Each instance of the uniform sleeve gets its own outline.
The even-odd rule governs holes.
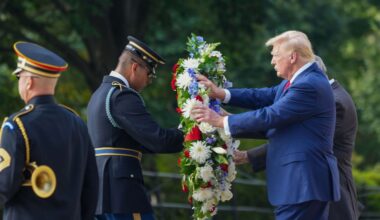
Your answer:
[[[262,108],[269,105],[273,104],[279,85],[274,87],[268,88],[261,88],[257,89],[253,88],[235,89],[231,89],[229,90],[231,94],[231,98],[227,105],[229,105],[250,109],[255,109]]]
[[[254,172],[258,172],[262,171],[266,169],[266,157],[268,144],[264,144],[263,145],[253,148],[247,151],[247,153],[248,159],[251,165]]]
[[[23,179],[23,171],[25,164],[25,148],[23,139],[20,132],[13,122],[9,121],[4,124],[2,131],[1,137],[0,154],[0,206],[3,206],[6,202],[10,200],[14,194],[18,191],[21,186]]]
[[[111,107],[112,115],[118,124],[132,137],[138,142],[142,144],[149,151],[157,153],[173,153],[181,151],[183,147],[183,133],[176,128],[165,129],[160,127],[148,112],[143,104],[142,99],[135,93],[128,91],[124,91],[118,94],[117,94],[112,103],[113,109]]]
[[[302,121],[312,116],[317,111],[319,103],[318,102],[317,92],[314,87],[307,83],[303,83],[299,84],[296,84],[289,88],[287,94],[272,105],[260,109],[239,114],[232,115],[228,117],[228,122],[232,136],[235,137],[239,136],[240,134],[255,133],[258,131],[265,131],[270,129],[288,125],[293,123]]]
[[[96,209],[98,196],[98,174],[96,162],[95,157],[95,153],[93,148],[89,143],[88,149],[87,160],[83,186],[81,199],[82,209],[82,219],[85,220],[90,220],[94,219],[94,214]],[[88,142],[90,143],[90,139]]]

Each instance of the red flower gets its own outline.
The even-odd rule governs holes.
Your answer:
[[[172,70],[173,73],[176,73],[179,66],[177,62],[176,64],[173,65]]]
[[[194,126],[196,127],[193,127],[191,131],[185,136],[185,141],[189,141],[200,140],[202,139],[201,131],[199,130],[198,126]]]
[[[206,185],[201,186],[201,188],[208,188],[212,187],[212,185],[210,181],[206,183],[208,184]]]
[[[181,167],[181,157],[179,157],[177,161],[179,167],[180,165]]]
[[[174,73],[172,77],[171,83],[171,87],[173,91],[176,91],[176,74]]]
[[[176,111],[177,113],[181,115],[182,115],[182,110],[178,107],[177,106]]]
[[[198,95],[194,98],[197,100],[203,103],[203,98],[199,95]]]
[[[182,191],[186,193],[188,192],[188,188],[186,184],[182,184]]]
[[[216,207],[214,205],[209,211],[212,213],[215,211]]]
[[[228,172],[228,164],[221,164],[219,165],[222,170],[226,172]]]
[[[227,149],[227,145],[225,143],[224,145],[223,143],[222,148]]]
[[[193,201],[191,196],[190,198],[189,196],[188,201],[191,205]]]
[[[190,154],[189,150],[185,150],[184,153],[184,155],[186,158],[190,158]]]

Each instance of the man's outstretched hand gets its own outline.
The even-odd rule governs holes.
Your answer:
[[[218,87],[211,81],[206,77],[200,74],[196,74],[196,75],[198,82],[199,83],[203,85],[208,89],[208,93],[209,97],[221,100],[224,100],[225,96],[225,92],[224,89]]]
[[[191,114],[196,121],[199,122],[206,122],[215,127],[223,128],[223,116],[221,116],[216,112],[213,110],[207,107],[203,106],[196,106],[192,109]]]

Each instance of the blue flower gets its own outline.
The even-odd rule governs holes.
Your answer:
[[[196,38],[198,42],[203,42],[204,40],[202,36],[197,36]]]
[[[216,138],[212,137],[208,137],[207,136],[206,141],[208,144],[212,144],[216,142]]]
[[[190,58],[193,58],[195,56],[193,55],[195,54],[191,53],[189,54]]]
[[[209,105],[210,109],[211,109],[218,113],[220,112],[220,101],[215,99],[210,99]]]
[[[194,79],[193,81],[190,85],[188,90],[191,96],[194,97],[198,95],[198,84]]]
[[[194,69],[190,68],[187,70],[187,71],[191,77],[195,79],[195,73]]]

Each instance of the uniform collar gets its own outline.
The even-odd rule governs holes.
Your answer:
[[[29,105],[30,104],[38,105],[39,104],[54,104],[56,103],[53,95],[42,95],[40,96],[36,96],[34,97],[30,100],[29,100],[27,104]]]
[[[111,71],[111,73],[109,75],[119,79],[128,87],[130,87],[127,79],[119,73],[115,71]]]

